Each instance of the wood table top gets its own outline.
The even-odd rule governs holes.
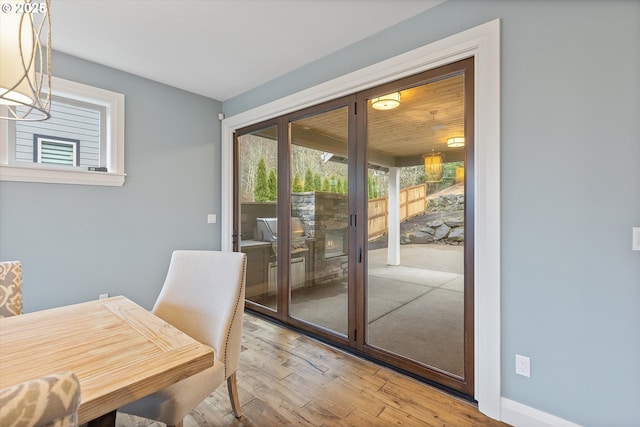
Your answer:
[[[56,308],[0,319],[0,388],[12,385],[60,371],[69,370],[75,373],[79,380],[81,388],[81,402],[78,414],[78,423],[82,424],[113,411],[122,406],[161,389],[212,366],[214,358],[213,349],[197,341],[123,296],[109,298]]]

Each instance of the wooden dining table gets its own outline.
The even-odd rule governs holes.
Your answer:
[[[212,366],[214,362],[214,353],[212,348],[197,341],[125,297],[118,296],[0,319],[0,388],[9,386],[57,372],[67,370],[74,372],[79,379],[81,391],[81,401],[78,412],[78,422],[102,425],[114,423],[117,408],[157,391]]]

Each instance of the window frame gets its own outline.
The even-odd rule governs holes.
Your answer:
[[[105,109],[105,148],[107,172],[84,170],[77,168],[38,163],[17,163],[11,160],[10,153],[15,151],[15,142],[10,143],[9,133],[11,128],[16,129],[6,120],[0,120],[0,181],[8,181],[50,183],[113,186],[123,186],[126,175],[124,167],[124,122],[125,96],[119,93],[59,78],[52,76],[51,89],[52,95],[99,106]]]

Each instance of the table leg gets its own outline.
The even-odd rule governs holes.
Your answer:
[[[114,427],[116,423],[116,417],[117,411],[113,411],[88,422],[86,427]]]

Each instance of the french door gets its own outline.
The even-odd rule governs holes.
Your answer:
[[[467,59],[237,130],[235,137],[234,222],[234,247],[248,256],[246,307],[350,350],[467,395],[473,395],[473,59]]]

